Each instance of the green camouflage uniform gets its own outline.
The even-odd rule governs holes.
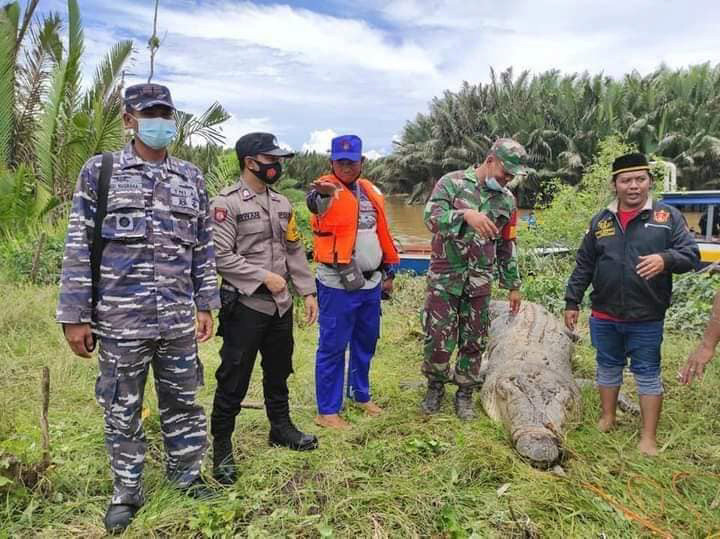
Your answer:
[[[500,286],[510,290],[519,288],[520,284],[515,244],[516,202],[510,190],[494,191],[478,180],[474,166],[466,170],[448,173],[438,181],[425,208],[424,217],[426,225],[433,234],[431,259],[428,274],[428,291],[423,316],[423,324],[425,333],[423,374],[432,382],[453,382],[460,386],[477,386],[480,382],[480,360],[485,347],[489,322],[488,309],[495,263],[498,267]],[[521,145],[508,139],[501,139],[492,147],[509,173],[520,174],[526,171],[519,161],[527,155]],[[474,209],[484,213],[494,222],[500,232],[500,238],[485,241],[464,221],[464,209]],[[454,372],[450,373],[450,357],[458,344],[458,355]]]

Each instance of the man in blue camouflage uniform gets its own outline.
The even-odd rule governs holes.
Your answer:
[[[144,389],[150,365],[154,373],[166,456],[167,477],[194,498],[210,495],[199,473],[207,444],[207,426],[203,409],[195,403],[196,390],[202,382],[202,367],[197,355],[197,341],[206,341],[212,334],[211,309],[220,308],[208,199],[202,174],[194,165],[169,156],[166,149],[175,134],[174,108],[168,88],[154,84],[141,84],[126,89],[124,123],[136,136],[122,151],[115,152],[102,234],[104,242],[96,308],[93,313],[90,255],[92,247],[102,158],[94,156],[82,169],[74,195],[65,249],[57,321],[63,324],[65,335],[74,353],[88,358],[94,347],[93,332],[99,341],[99,374],[96,385],[96,399],[105,411],[105,440],[114,477],[114,493],[104,521],[110,533],[124,531],[144,501],[141,480],[146,446],[141,417]]]
[[[453,383],[459,387],[455,395],[455,411],[460,419],[466,420],[474,418],[472,393],[482,382],[480,368],[482,355],[486,347],[490,300],[494,269],[497,265],[501,287],[508,289],[511,312],[517,313],[520,307],[520,283],[515,246],[517,211],[514,196],[505,186],[514,176],[525,175],[529,170],[523,165],[528,155],[520,144],[510,139],[499,139],[494,143],[483,164],[446,174],[437,183],[425,208],[424,219],[427,227],[433,233],[431,259],[428,274],[428,292],[423,315],[425,333],[423,373],[428,380],[428,391],[420,407],[428,415],[439,411],[445,391],[444,384]],[[451,370],[450,360],[455,347],[458,352],[455,368]]]

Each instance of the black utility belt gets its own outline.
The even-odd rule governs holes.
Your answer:
[[[374,275],[376,272],[381,271],[381,267],[378,267],[377,269],[361,272],[364,278],[367,279],[371,279]],[[338,268],[337,268],[330,264],[327,264],[323,263],[323,265],[331,269],[333,269],[337,271]]]
[[[272,296],[272,294],[265,284],[261,284],[255,291],[252,295],[268,295]],[[238,289],[233,286],[229,284],[223,283],[220,288],[220,289],[228,292],[232,292],[238,295],[242,295],[241,294]]]

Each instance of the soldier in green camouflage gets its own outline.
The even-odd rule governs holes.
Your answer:
[[[520,307],[520,283],[515,246],[515,233],[517,210],[514,196],[505,186],[514,176],[527,174],[528,170],[524,165],[527,155],[523,146],[510,139],[498,139],[482,164],[446,174],[438,181],[424,210],[425,224],[433,234],[431,259],[428,274],[428,291],[423,317],[425,335],[423,373],[428,378],[428,391],[421,405],[424,413],[431,414],[439,410],[444,394],[444,383],[458,384],[454,409],[460,419],[472,419],[474,415],[472,398],[473,390],[481,384],[480,363],[486,344],[489,321],[488,311],[494,267],[498,267],[500,286],[509,290],[510,310],[516,314]],[[455,368],[451,373],[450,358],[456,347],[458,352]]]

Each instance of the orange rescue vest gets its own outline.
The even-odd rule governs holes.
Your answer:
[[[357,234],[359,211],[359,203],[355,195],[340,181],[333,175],[326,175],[319,179],[332,182],[340,187],[333,196],[335,197],[326,213],[321,216],[313,215],[311,222],[313,231],[314,257],[316,261],[328,264],[340,263],[345,264],[351,262]],[[383,253],[383,262],[387,264],[399,264],[399,256],[388,227],[383,197],[379,190],[367,179],[359,178],[357,182],[374,207],[377,213],[377,233]]]

